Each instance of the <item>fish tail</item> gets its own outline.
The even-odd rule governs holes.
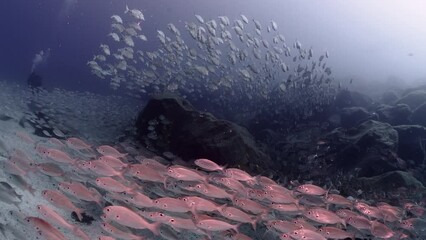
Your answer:
[[[128,7],[128,5],[126,5],[125,8],[126,8],[124,12],[125,14],[129,12],[130,11]]]
[[[78,221],[82,221],[83,219],[83,218],[82,214],[83,210],[79,208],[77,208],[74,210],[76,214],[78,219],[80,220]]]
[[[159,222],[154,222],[156,223],[152,223],[149,228],[150,231],[151,229],[151,233],[152,232],[156,235],[158,235],[156,236],[160,235],[160,230],[159,232],[161,225],[161,223]]]
[[[254,231],[256,231],[257,218],[256,218],[252,220],[251,224],[253,228]]]

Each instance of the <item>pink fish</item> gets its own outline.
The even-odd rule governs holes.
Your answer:
[[[291,232],[290,235],[293,239],[298,240],[328,240],[324,237],[319,233],[318,232],[307,229],[299,229]]]
[[[234,196],[232,199],[233,205],[238,207],[243,210],[247,212],[250,212],[254,214],[260,214],[265,213],[269,210],[266,207],[252,200],[245,198],[239,198]]]
[[[352,206],[353,204],[354,203],[350,200],[340,195],[336,194],[328,194],[325,199],[328,204],[332,204],[340,206]]]
[[[291,215],[297,215],[301,213],[304,209],[304,207],[300,205],[292,204],[285,204],[275,203],[271,203],[271,208],[280,212]]]
[[[140,192],[136,192],[133,194],[129,194],[121,195],[121,199],[126,202],[129,203],[130,203],[138,207],[145,208],[150,208],[154,206],[153,202],[154,201],[144,194]]]
[[[298,227],[292,222],[284,220],[271,220],[266,222],[266,225],[268,229],[275,229],[280,232],[285,233],[291,232],[298,229]]]
[[[225,205],[218,209],[219,213],[221,213],[222,216],[231,220],[243,223],[250,223],[255,231],[256,229],[257,218],[242,211],[238,209],[233,207],[229,207]]]
[[[75,165],[76,160],[72,158],[66,153],[60,150],[38,146],[37,149],[37,150],[41,155],[58,162],[63,163]]]
[[[370,230],[371,226],[370,220],[362,216],[353,216],[355,217],[350,217],[346,219],[346,223],[359,230]]]
[[[224,190],[211,184],[207,184],[199,183],[201,184],[197,184],[194,188],[195,191],[200,193],[204,195],[205,196],[212,198],[225,198],[232,199],[232,195],[228,193]]]
[[[105,156],[105,155],[112,156],[118,158],[123,158],[127,156],[129,154],[125,153],[120,153],[119,151],[112,147],[107,145],[102,145],[95,149],[99,152],[99,153]]]
[[[183,167],[176,166],[172,166],[170,167],[169,167],[166,173],[169,176],[176,179],[184,181],[188,181],[207,182],[207,176],[195,170],[190,169]]]
[[[92,147],[80,139],[71,137],[73,138],[69,138],[65,141],[67,145],[67,146],[75,150],[80,150],[89,149]]]
[[[102,206],[102,197],[101,195],[96,189],[92,188],[87,188],[86,186],[79,182],[69,182],[71,183],[64,182],[60,182],[58,185],[61,190],[77,198],[82,200],[91,202],[95,202],[99,205]]]
[[[376,237],[384,239],[388,239],[393,237],[396,234],[391,229],[382,223],[381,223],[377,221],[371,221],[371,234]]]
[[[330,211],[323,208],[315,207],[308,209],[304,211],[303,215],[309,219],[310,219],[316,222],[326,224],[337,224],[339,223],[345,226],[346,226],[346,224],[344,220],[334,213]]]
[[[218,171],[223,172],[225,168],[220,166],[214,162],[208,159],[204,159],[203,158],[199,159],[196,159],[193,163],[204,170],[209,171]]]
[[[27,217],[26,216],[25,221],[29,223],[37,230],[38,234],[44,237],[45,239],[50,240],[63,240],[67,239],[64,235],[64,234],[54,227],[44,220],[40,218],[34,217]]]
[[[120,182],[110,177],[100,177],[95,180],[96,185],[108,191],[117,192],[119,193],[122,192],[134,193],[137,188],[139,188],[140,187],[136,184],[135,184],[131,187],[127,186]]]
[[[36,168],[40,171],[46,175],[53,177],[61,177],[65,175],[66,174],[62,169],[61,167],[54,163],[38,163],[37,165],[36,163]]]
[[[49,138],[48,142],[52,145],[56,146],[61,148],[65,146],[65,144],[60,140],[56,138]]]
[[[303,194],[310,195],[315,195],[319,196],[324,195],[328,192],[326,190],[318,186],[311,184],[305,184],[298,186],[295,190]]]
[[[129,231],[125,231],[118,228],[109,223],[105,222],[104,221],[101,225],[102,229],[108,233],[118,238],[132,240],[144,240],[145,238],[141,236],[138,236],[134,234]]]
[[[99,176],[101,176],[112,177],[117,176],[121,178],[124,178],[123,175],[126,171],[126,169],[123,169],[119,171],[113,168],[103,161],[99,160],[92,160],[94,161],[89,161],[89,169],[95,173]]]
[[[43,190],[42,193],[43,198],[44,198],[55,206],[59,208],[70,210],[76,212],[77,216],[79,220],[82,220],[82,214],[83,210],[79,208],[78,208],[63,194],[58,191],[54,190]]]
[[[370,218],[383,219],[382,211],[376,207],[370,206],[368,204],[360,202],[356,202],[354,205],[354,206],[358,211],[367,216]]]
[[[152,232],[157,235],[159,234],[159,230],[158,229],[160,225],[160,223],[152,223],[152,224],[148,222],[142,217],[138,214],[131,210],[125,207],[121,206],[109,206],[103,209],[103,211],[107,220],[110,220],[118,223],[124,226],[125,226],[137,229],[148,229]]]
[[[127,170],[126,174],[137,178],[143,181],[156,182],[165,184],[166,177],[160,172],[156,171],[148,166],[140,164],[131,164],[133,165],[129,165],[129,167]]]
[[[225,170],[225,175],[228,177],[233,178],[240,181],[247,182],[257,182],[255,177],[252,176],[246,172],[240,169],[236,168],[229,168]]]
[[[204,230],[213,231],[225,231],[230,229],[234,230],[238,233],[239,232],[238,228],[240,224],[233,225],[226,222],[214,219],[209,219],[205,220],[197,221],[196,226]]]
[[[33,144],[36,142],[26,133],[21,131],[17,131],[19,132],[16,132],[16,136],[17,136],[23,141],[28,144]]]
[[[209,200],[196,196],[185,196],[187,197],[183,197],[182,199],[193,212],[195,211],[199,211],[212,212],[218,210],[218,208],[217,204]]]
[[[45,205],[37,205],[37,210],[44,218],[48,219],[52,222],[69,230],[76,236],[78,236],[83,239],[86,240],[90,240],[90,238],[77,226],[73,225],[69,223],[60,215],[55,211],[49,207]]]
[[[118,158],[111,156],[105,155],[107,156],[100,156],[98,160],[102,161],[111,167],[117,169],[122,169],[127,167],[129,165],[125,163],[124,163]]]
[[[178,212],[182,213],[190,211],[190,209],[186,203],[182,200],[169,197],[162,197],[164,198],[160,198],[153,200],[153,207],[171,212]]]
[[[355,239],[355,237],[353,233],[347,231],[334,227],[322,227],[318,229],[318,232],[323,236],[328,239],[347,239],[345,238]]]

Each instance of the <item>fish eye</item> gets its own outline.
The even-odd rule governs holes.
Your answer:
[[[175,219],[170,219],[170,222],[173,223],[175,222]]]
[[[111,210],[108,208],[106,208],[106,211],[109,212]]]

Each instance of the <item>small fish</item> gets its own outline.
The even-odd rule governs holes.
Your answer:
[[[196,226],[204,230],[213,231],[225,231],[230,229],[234,230],[238,233],[239,232],[238,227],[241,225],[239,224],[233,225],[226,222],[214,219],[209,219],[205,220],[197,221]]]
[[[328,191],[318,186],[311,184],[304,184],[299,186],[294,189],[298,192],[303,193],[301,194],[314,195],[318,196],[325,195],[327,192]]]
[[[129,13],[135,18],[138,20],[142,20],[144,21],[145,19],[143,14],[140,10],[134,9],[129,9],[129,8],[126,4],[125,14]]]
[[[166,174],[171,177],[179,180],[186,181],[206,182],[207,182],[207,176],[202,174],[195,170],[189,169],[184,167],[176,166],[173,166],[169,167]]]
[[[394,235],[395,237],[395,232],[393,231],[388,227],[386,225],[375,220],[373,221],[371,221],[371,234],[376,237],[379,238],[388,239],[393,237]]]
[[[346,222],[337,215],[334,213],[330,211],[323,208],[315,207],[308,209],[304,211],[303,215],[308,218],[316,222],[326,224],[335,224],[339,223],[345,226],[346,226]]]
[[[196,19],[202,24],[204,24],[204,19],[199,15],[195,15]]]
[[[118,23],[123,24],[123,21],[121,17],[117,15],[114,15],[110,17],[114,20],[114,21]]]
[[[182,199],[177,199],[169,197],[162,197],[164,198],[159,198],[152,201],[153,203],[153,207],[171,212],[178,212],[182,213],[190,211],[190,209],[185,201],[181,200]]]
[[[110,177],[100,177],[95,180],[96,185],[108,191],[116,192],[118,193],[123,192],[134,193],[135,191],[139,186],[137,185],[130,187],[129,187],[118,181]]]
[[[318,229],[318,232],[328,239],[347,239],[345,238],[355,239],[354,233],[349,232],[335,227],[322,227]]]
[[[221,213],[222,216],[231,220],[243,223],[250,223],[252,226],[254,230],[256,230],[256,226],[257,220],[254,216],[248,214],[236,208],[224,205],[220,208],[218,209],[219,213]]]
[[[69,182],[71,183],[65,182],[61,182],[57,184],[61,190],[79,199],[86,201],[95,202],[99,205],[102,206],[102,197],[101,195],[96,189],[92,188],[88,188],[83,184],[79,182]]]
[[[53,240],[62,240],[67,239],[64,235],[64,234],[54,227],[44,220],[40,218],[34,217],[27,217],[26,216],[25,221],[29,223],[37,230],[38,234],[42,236],[46,239]]]
[[[39,153],[43,156],[51,159],[57,162],[62,163],[75,165],[76,160],[72,158],[66,153],[60,150],[55,149],[51,148],[46,148],[41,146],[37,146],[36,148]]]
[[[67,146],[75,150],[79,150],[90,149],[91,147],[92,146],[86,143],[82,140],[77,138],[69,138],[65,141]]]
[[[108,206],[103,209],[104,214],[106,219],[109,220],[116,222],[124,226],[125,226],[137,229],[148,229],[156,235],[159,235],[159,230],[160,223],[152,223],[152,224],[148,222],[142,217],[133,211],[125,207],[121,206]]]
[[[44,198],[55,206],[62,209],[65,209],[73,211],[77,214],[78,219],[81,220],[83,219],[82,214],[83,210],[79,208],[76,207],[65,195],[58,191],[54,190],[43,190],[42,193],[42,197]]]
[[[289,234],[293,239],[298,240],[327,240],[327,238],[323,237],[320,233],[307,229],[299,229],[293,231]]]
[[[114,148],[110,146],[104,145],[97,147],[96,149],[99,153],[105,156],[105,155],[112,156],[118,158],[123,158],[127,156],[129,154],[125,153],[126,154],[121,153],[117,150]]]
[[[223,172],[225,168],[220,166],[214,162],[208,159],[198,159],[194,161],[194,164],[203,169],[203,170],[210,171],[218,171]]]
[[[138,236],[132,233],[128,230],[123,230],[116,227],[109,223],[105,222],[104,221],[101,225],[102,229],[108,233],[118,238],[132,240],[143,240],[146,238],[139,236]]]

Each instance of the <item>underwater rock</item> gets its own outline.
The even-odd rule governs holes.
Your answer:
[[[221,165],[237,166],[250,171],[258,173],[265,171],[273,166],[272,162],[268,156],[257,148],[256,144],[252,136],[246,129],[228,121],[216,119],[215,117],[208,113],[199,112],[187,101],[172,95],[160,95],[152,98],[138,117],[136,125],[140,139],[146,143],[151,144],[154,149],[162,151],[170,151],[184,159],[208,158]]]
[[[418,124],[424,126],[426,126],[426,102],[424,103],[415,109],[414,108],[413,112],[411,116],[411,119],[413,124]]]
[[[407,104],[411,109],[415,109],[421,105],[426,102],[426,91],[422,90],[416,90],[411,92],[410,92],[403,96],[395,102],[397,103],[395,104]]]
[[[405,160],[409,160],[413,161],[417,165],[422,164],[425,156],[424,145],[423,141],[426,137],[426,127],[421,126],[417,125],[401,125],[399,126],[394,126],[394,128],[398,133],[398,155]]]
[[[355,91],[343,90],[338,93],[336,97],[335,102],[336,107],[340,108],[349,107],[361,107],[368,108],[373,104],[373,100],[368,96],[361,93]]]
[[[376,112],[378,115],[380,121],[388,123],[392,125],[400,125],[409,124],[410,122],[410,116],[412,113],[410,107],[406,104],[398,104],[394,106],[385,105],[381,105],[377,108]]]
[[[326,135],[326,141],[330,143],[336,153],[336,167],[347,170],[358,169],[359,176],[372,176],[381,174],[390,171],[403,169],[402,163],[396,158],[392,158],[392,153],[397,152],[398,142],[398,132],[394,129],[388,123],[384,123],[372,120],[368,120],[355,128],[347,129],[341,128],[337,128],[330,133]]]
[[[347,108],[343,108],[341,111],[341,123],[342,127],[349,128],[353,127],[357,125],[365,120],[370,119],[371,115],[368,111],[361,107],[349,107]]]
[[[380,102],[384,104],[391,104],[393,103],[399,98],[397,94],[393,91],[388,91],[383,93],[380,99]]]
[[[423,184],[414,177],[410,173],[402,171],[394,171],[388,172],[377,176],[366,178],[368,177],[362,177],[358,179],[361,182],[366,186],[368,186],[378,192],[382,191],[386,192],[389,191],[393,191],[398,188],[417,189],[424,189]]]

